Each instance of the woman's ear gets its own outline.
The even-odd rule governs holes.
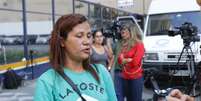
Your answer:
[[[65,47],[65,41],[62,37],[61,40],[61,47]]]

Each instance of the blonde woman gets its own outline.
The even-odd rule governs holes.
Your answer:
[[[144,55],[144,50],[145,52],[144,46],[141,40],[141,36],[139,30],[133,25],[123,25],[121,29],[121,36],[122,38],[116,48],[117,48],[116,56],[115,60],[115,80],[116,92],[118,100],[119,101],[124,101],[125,96],[127,100],[128,101],[142,101],[143,81],[143,74],[142,63],[142,59]]]

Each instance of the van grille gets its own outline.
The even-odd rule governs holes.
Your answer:
[[[167,55],[167,61],[178,61],[180,54],[170,54],[172,55]],[[190,55],[188,55],[182,54],[180,61],[183,62],[185,62],[189,57],[190,59]],[[193,56],[194,58],[194,55]]]

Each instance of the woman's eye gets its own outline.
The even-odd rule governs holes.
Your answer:
[[[77,34],[76,37],[81,38],[82,36],[82,34]]]
[[[87,36],[89,38],[91,38],[92,35],[90,34],[92,33],[88,33]]]

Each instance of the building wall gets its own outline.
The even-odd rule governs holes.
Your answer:
[[[25,0],[28,13],[27,14],[27,20],[30,21],[36,21],[51,20],[51,0]],[[1,14],[0,18],[0,22],[17,22],[22,21],[22,12],[21,14],[22,6],[22,0],[0,0],[0,14]],[[133,0],[134,3],[132,7],[124,8],[120,8],[120,9],[134,13],[145,14],[146,14],[149,3],[150,5],[151,0]],[[74,12],[73,11],[72,4],[72,0],[55,0],[55,12],[56,14],[61,15]],[[85,0],[88,1],[111,7],[116,8],[117,8],[117,0]],[[82,5],[78,2],[76,2],[76,12],[83,13],[81,14],[87,15],[87,5]],[[10,9],[13,11],[8,10],[4,10],[6,9]]]
[[[51,20],[51,11],[52,13],[51,4],[51,0],[24,0],[26,1],[27,19],[29,21],[36,21]],[[22,20],[22,12],[21,14],[22,8],[22,0],[0,0],[0,14],[1,14],[0,18],[0,22],[17,22]],[[59,15],[68,14],[66,13],[71,13],[73,12],[72,7],[72,0],[55,0],[55,13]],[[7,10],[8,9],[10,10]]]
[[[120,9],[134,13],[145,14],[146,14],[151,1],[153,0],[133,0],[133,4],[134,3],[132,7],[119,8]],[[85,0],[88,1],[103,4],[101,5],[105,5],[111,7],[118,8],[117,5],[118,7],[118,0]]]
[[[0,15],[0,22],[10,22],[17,21],[21,20],[21,14],[17,13],[19,12],[14,12],[3,10],[1,9],[23,9],[21,8],[21,4],[20,0],[0,0],[0,9],[1,7],[0,13],[1,17]]]

